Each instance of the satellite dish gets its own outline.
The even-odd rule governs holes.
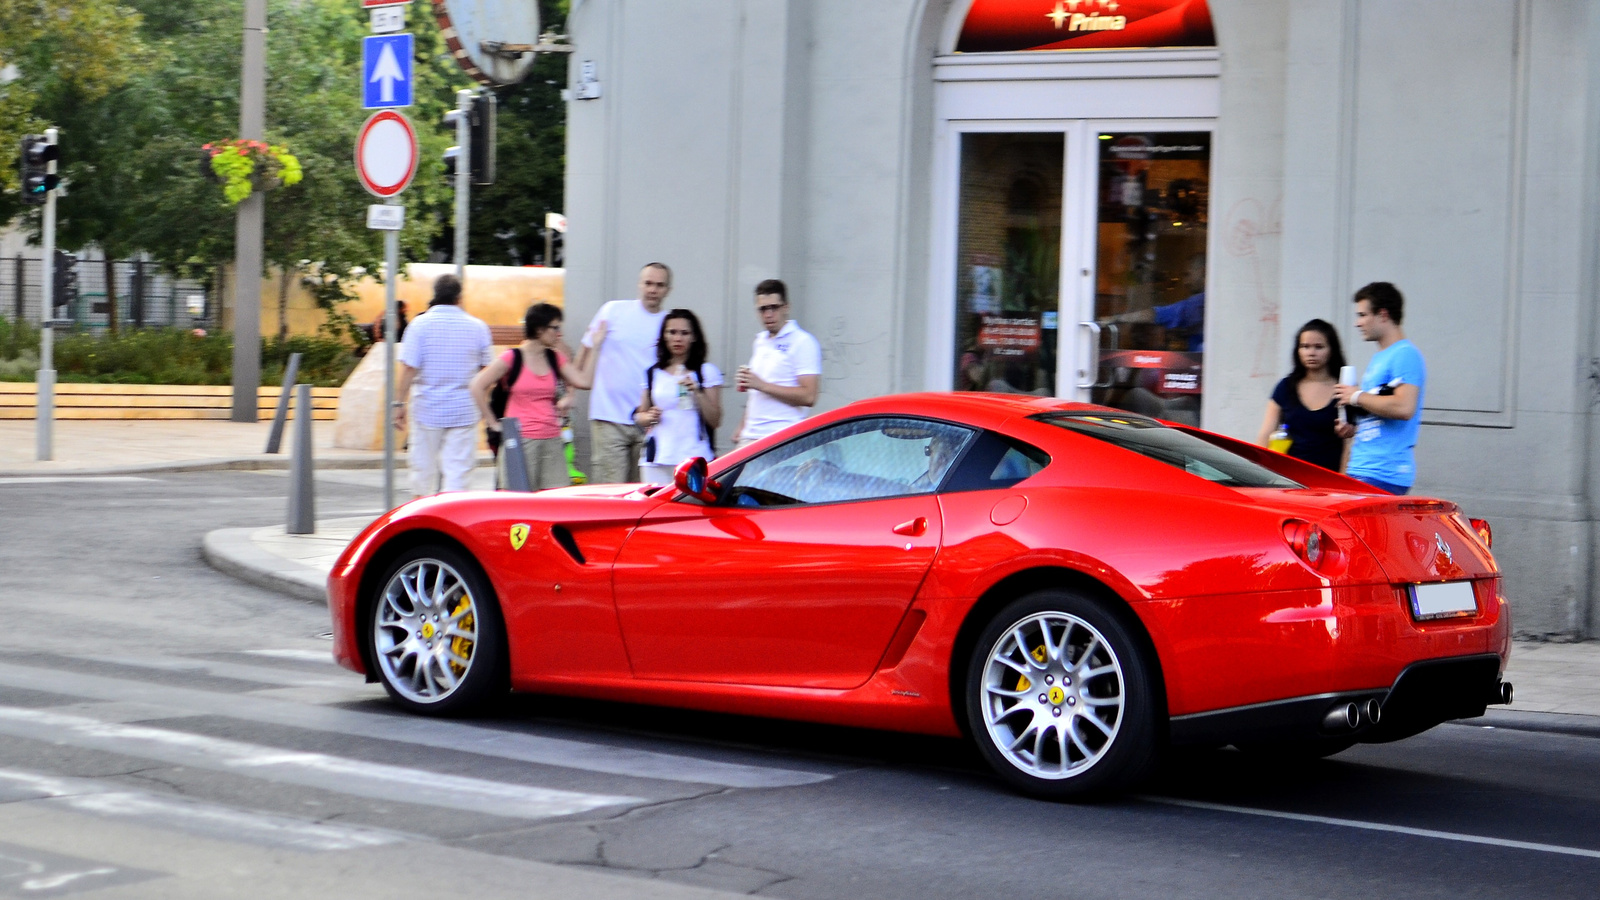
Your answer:
[[[510,85],[522,81],[532,68],[537,52],[549,49],[540,44],[539,2],[531,0],[433,0],[434,14],[449,48],[459,65],[477,81],[489,86]]]

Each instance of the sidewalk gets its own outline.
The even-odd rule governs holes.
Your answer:
[[[264,454],[271,424],[270,419],[254,423],[239,423],[222,420],[59,420],[54,423],[52,461],[36,461],[36,432],[34,420],[0,420],[0,477],[70,474],[127,474],[132,472],[286,468],[289,462],[295,423],[286,424],[279,454]],[[382,466],[382,452],[333,448],[334,422],[318,422],[313,429],[314,455],[318,468],[365,468]]]
[[[1514,645],[1506,677],[1515,687],[1514,703],[1509,707],[1492,707],[1485,724],[1528,730],[1586,734],[1600,738],[1600,640],[1580,643],[1547,643],[1519,642]],[[370,517],[319,520],[315,535],[286,535],[283,526],[215,530],[204,537],[204,556],[211,565],[237,577],[312,602],[325,603],[325,579],[342,548],[371,521]]]

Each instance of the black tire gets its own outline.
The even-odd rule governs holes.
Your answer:
[[[1023,596],[1004,607],[980,634],[967,668],[965,700],[972,736],[981,754],[1003,779],[1027,794],[1049,799],[1091,799],[1126,790],[1152,774],[1158,760],[1162,736],[1158,723],[1162,712],[1154,665],[1141,634],[1105,601],[1070,590],[1046,589]],[[1024,636],[1032,663],[1020,661],[1016,634]],[[1036,735],[1032,747],[1021,746],[1029,734]],[[1043,646],[1054,642],[1053,653]]]
[[[397,704],[413,712],[439,716],[457,716],[475,711],[508,691],[508,658],[503,621],[493,590],[477,561],[457,549],[441,545],[422,545],[407,551],[392,562],[378,584],[363,625],[378,679]]]

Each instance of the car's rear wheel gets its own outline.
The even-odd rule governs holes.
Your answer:
[[[1075,592],[1054,589],[1035,592],[1008,604],[980,634],[968,670],[966,703],[973,734],[981,753],[1003,778],[1030,794],[1057,799],[1092,797],[1127,788],[1150,773],[1158,754],[1158,695],[1153,681],[1155,669],[1135,631],[1101,601]]]
[[[474,560],[453,548],[441,546],[421,546],[408,551],[393,562],[370,611],[369,630],[378,677],[394,701],[412,710],[440,716],[468,712],[505,690],[505,644],[500,612],[483,573]]]

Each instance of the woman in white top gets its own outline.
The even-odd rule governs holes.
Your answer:
[[[664,317],[657,345],[657,362],[646,371],[646,388],[634,418],[636,424],[647,430],[640,460],[640,472],[645,483],[670,484],[678,464],[693,457],[714,458],[713,437],[722,417],[720,390],[723,380],[721,371],[706,359],[707,346],[699,320],[691,310],[674,308]]]

